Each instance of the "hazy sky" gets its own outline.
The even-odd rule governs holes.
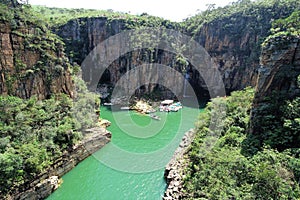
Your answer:
[[[197,10],[205,10],[207,4],[216,4],[216,7],[220,6],[224,6],[237,0],[182,0],[178,1],[174,0],[29,0],[29,3],[35,5],[45,5],[49,7],[55,7],[78,8],[82,8],[101,9],[105,10],[109,9],[113,9],[114,11],[129,12],[132,14],[140,14],[144,12],[153,15],[161,17],[175,21],[179,21],[197,13]]]

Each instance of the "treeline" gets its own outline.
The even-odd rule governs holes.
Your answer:
[[[54,8],[52,8],[41,6],[31,6],[34,15],[38,16],[49,24],[50,27],[58,27],[65,24],[69,21],[73,19],[86,18],[100,17],[104,17],[110,20],[116,20],[114,19],[123,20],[126,22],[126,28],[131,29],[136,27],[145,26],[150,27],[167,26],[174,27],[176,24],[177,26],[180,24],[163,19],[159,17],[148,15],[147,13],[143,13],[140,15],[133,15],[128,13],[118,12],[111,10],[81,9]]]
[[[300,2],[296,0],[259,0],[255,1],[247,0],[239,0],[228,5],[224,7],[220,7],[216,8],[214,4],[208,4],[207,10],[203,11],[196,15],[192,17],[186,19],[183,24],[188,33],[196,34],[203,25],[209,23],[213,23],[218,20],[225,20],[227,19],[234,22],[237,17],[248,17],[247,25],[254,28],[258,28],[262,29],[264,27],[258,27],[252,26],[258,24],[265,25],[268,32],[270,21],[266,21],[266,16],[272,16],[273,19],[276,19],[286,17],[290,15],[291,11],[295,10],[299,10]],[[227,23],[227,27],[222,27],[225,28],[229,27],[232,25]]]

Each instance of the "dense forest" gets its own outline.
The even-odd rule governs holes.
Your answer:
[[[33,180],[64,153],[69,151],[82,140],[84,129],[98,125],[96,114],[92,116],[86,109],[99,113],[99,98],[89,91],[80,76],[81,72],[79,66],[93,45],[89,46],[80,37],[76,41],[61,34],[63,28],[75,22],[85,29],[89,19],[104,19],[107,26],[122,21],[120,30],[138,29],[144,27],[163,27],[183,32],[203,45],[217,59],[221,71],[224,67],[223,58],[229,52],[236,56],[239,64],[232,64],[231,68],[238,68],[234,76],[228,75],[230,96],[211,99],[196,121],[195,128],[196,132],[195,137],[185,156],[185,163],[183,185],[181,192],[181,199],[300,199],[300,72],[296,54],[299,49],[300,29],[300,2],[295,0],[259,0],[255,1],[245,0],[238,1],[222,8],[217,8],[209,4],[207,10],[185,20],[180,24],[144,13],[138,16],[120,12],[78,9],[50,8],[19,3],[14,0],[0,0],[1,49],[0,68],[1,76],[0,95],[0,194],[1,198]],[[292,42],[296,43],[295,55],[291,55],[292,62],[283,64],[283,70],[276,71],[277,75],[272,77],[270,91],[263,93],[265,88],[259,89],[258,75],[252,75],[253,81],[244,81],[242,85],[243,91],[234,91],[237,87],[231,85],[232,79],[244,71],[259,71],[259,63],[263,63],[264,56],[271,60],[286,50]],[[243,42],[243,34],[250,38],[246,44],[237,46],[213,47],[213,38],[205,37],[210,27],[218,27],[216,36],[228,41]],[[219,105],[226,105],[226,116],[219,125],[221,134],[216,137],[210,127],[212,116],[217,114]],[[181,55],[176,55],[173,68],[189,62]],[[12,46],[11,52],[2,50],[6,48],[5,34],[9,35]],[[142,50],[147,58],[153,59],[154,50]],[[13,57],[11,63],[7,61],[9,56]]]

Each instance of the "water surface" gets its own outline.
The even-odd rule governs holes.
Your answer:
[[[117,200],[133,200],[137,199],[146,200],[157,200],[161,199],[164,193],[166,186],[164,178],[164,167],[171,158],[184,133],[194,126],[194,122],[200,109],[185,107],[178,112],[174,113],[156,112],[161,117],[160,121],[152,119],[148,116],[139,114],[132,111],[118,111],[114,112],[108,107],[101,107],[101,114],[102,117],[112,122],[108,130],[112,132],[112,141],[107,145],[80,163],[68,173],[62,177],[63,183],[60,188],[51,195],[47,200],[74,200],[78,199]]]

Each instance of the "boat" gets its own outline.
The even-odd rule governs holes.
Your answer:
[[[158,116],[153,114],[148,115],[153,119],[157,120],[161,120],[162,119]]]
[[[156,110],[152,108],[150,108],[144,112],[147,114],[148,114],[156,112]]]
[[[130,107],[122,107],[119,109],[124,110],[130,110]]]
[[[180,102],[178,102],[171,104],[169,107],[170,111],[176,112],[182,108],[182,106]]]
[[[169,108],[170,105],[173,104],[174,101],[172,100],[165,100],[161,102],[159,109],[161,112],[166,111],[164,112],[169,112],[170,111]]]
[[[163,111],[168,112],[173,111],[171,112],[176,112],[182,108],[182,104],[179,102],[174,103],[174,101],[172,100],[165,100],[161,102],[160,107],[160,111],[163,112]]]
[[[110,103],[105,103],[102,105],[108,106],[112,106],[114,104]]]

